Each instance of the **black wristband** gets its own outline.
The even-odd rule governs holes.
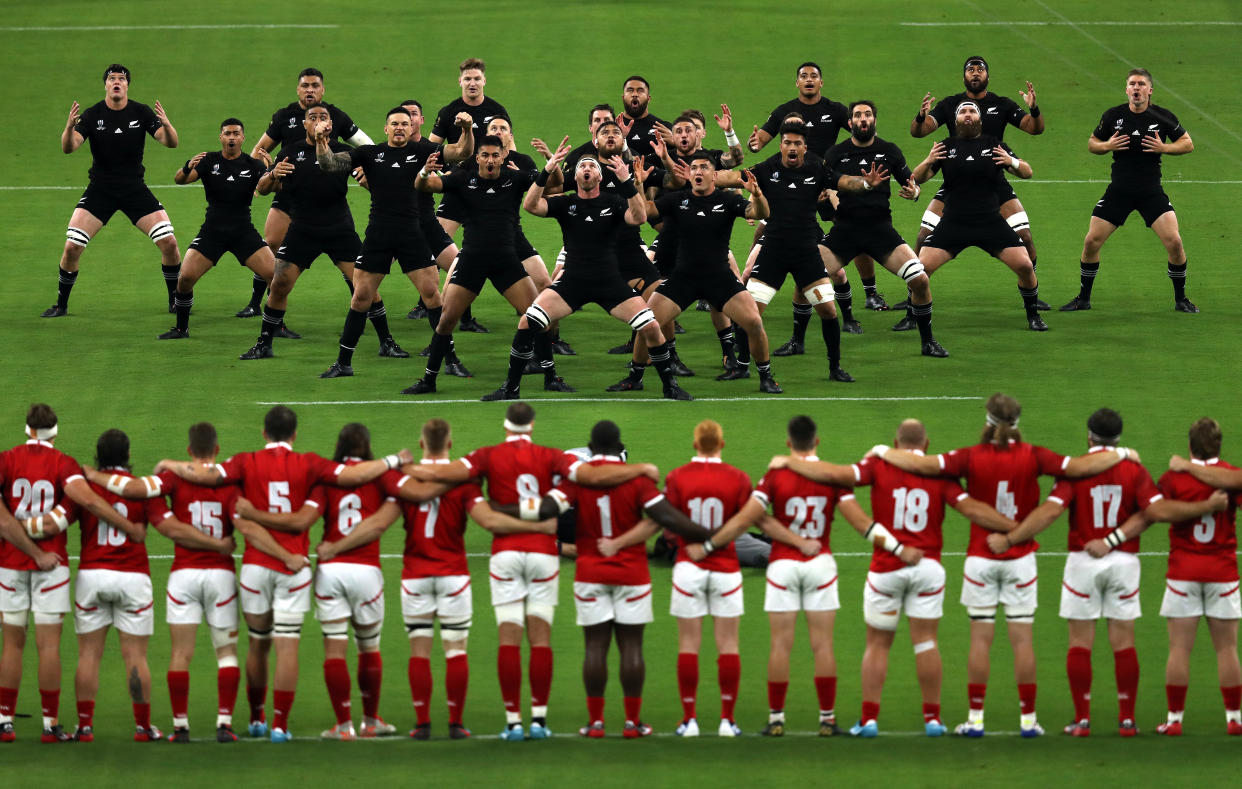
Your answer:
[[[1038,105],[1030,106],[1029,113],[1032,118],[1037,118],[1041,116],[1041,111]]]
[[[190,165],[190,160],[187,160],[181,169],[182,173],[187,176],[189,175],[192,169]]]
[[[632,177],[618,184],[617,189],[617,193],[623,198],[628,200],[638,194],[637,185]]]
[[[925,121],[927,117],[925,113],[920,112],[920,113],[916,115],[915,122],[921,125]]]
[[[534,182],[535,185],[541,187],[541,188],[546,186],[550,178],[551,173],[546,169],[541,169],[538,174]]]

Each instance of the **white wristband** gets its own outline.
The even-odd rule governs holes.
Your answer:
[[[711,554],[716,548],[710,539],[703,542],[702,546],[706,554]]]
[[[1120,528],[1116,528],[1104,538],[1104,542],[1111,548],[1116,548],[1121,544],[1127,540]]]
[[[67,518],[67,513],[62,505],[57,505],[47,515],[62,532],[67,530],[69,525]],[[43,532],[41,526],[39,531]]]
[[[22,523],[27,534],[33,539],[39,539],[44,535],[42,523],[42,516],[25,519]]]
[[[1116,451],[1121,461],[1128,459],[1130,454],[1130,450],[1125,447],[1119,447]]]
[[[886,453],[889,449],[889,445],[877,444],[870,451],[870,453],[884,459]]]
[[[873,187],[866,179],[861,177],[862,179],[862,185],[863,191],[872,191]]]
[[[1019,171],[1021,160],[1015,156],[1016,157],[1012,157],[1012,161],[1009,167],[1015,174]]]
[[[424,168],[418,172],[417,177],[425,180],[428,176],[428,171]]]
[[[519,515],[521,520],[528,521],[539,521],[540,499],[536,497],[523,497],[519,503]]]
[[[731,129],[725,132],[725,141],[729,147],[740,147],[740,141],[735,131]]]
[[[111,475],[106,484],[106,489],[117,495],[122,495],[128,480],[126,477],[118,474]]]
[[[401,460],[398,454],[391,454],[384,457],[383,461],[389,470],[397,468],[401,465]]]
[[[864,534],[865,538],[871,541],[876,548],[886,550],[893,553],[899,551],[901,547],[899,542],[885,526],[877,522],[873,522]],[[895,544],[896,549],[892,548]]]
[[[162,488],[162,482],[158,476],[147,476],[140,478],[146,489],[148,499],[159,494]]]

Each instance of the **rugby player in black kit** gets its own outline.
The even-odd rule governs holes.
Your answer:
[[[353,376],[352,358],[369,316],[386,314],[377,290],[396,258],[403,272],[411,272],[411,279],[433,294],[439,280],[435,260],[421,232],[414,183],[417,174],[439,146],[429,141],[412,142],[409,138],[412,124],[410,112],[403,107],[395,107],[388,112],[385,123],[386,143],[359,146],[347,151],[333,152],[326,135],[316,136],[316,153],[320,170],[325,173],[347,173],[360,166],[365,174],[371,198],[371,210],[365,236],[353,275],[353,293],[341,337],[338,358],[320,377],[329,378]],[[457,160],[461,159],[464,146],[473,140],[473,134],[461,134],[458,142],[444,147],[445,157]],[[390,337],[380,343],[379,355],[406,359],[408,355]],[[449,361],[449,374],[470,376],[451,349]],[[439,318],[441,307],[428,309],[433,332]],[[470,118],[464,114],[457,119],[460,127],[469,128]]]
[[[271,163],[270,157],[265,150],[258,150],[261,159],[243,153],[244,125],[238,118],[227,118],[220,124],[221,151],[202,152],[189,159],[174,175],[174,181],[180,185],[202,181],[207,204],[205,220],[188,249],[181,266],[175,293],[176,325],[157,339],[183,339],[189,337],[188,326],[195,284],[226,253],[232,253],[239,263],[249,269],[266,284],[271,284],[274,268],[274,257],[271,249],[253,226],[251,218],[251,205],[256,185]]]
[[[635,156],[651,157],[655,152],[651,144],[658,135],[656,125],[668,127],[668,123],[648,111],[651,98],[649,82],[641,75],[634,75],[626,78],[623,84],[622,113],[615,119],[622,130],[627,148]]]
[[[316,154],[316,137],[330,137],[331,119],[329,111],[324,105],[312,105],[305,112],[303,142],[286,147],[282,156],[260,181],[256,190],[261,194],[286,190],[292,219],[283,242],[275,253],[276,262],[268,300],[263,310],[261,332],[256,344],[239,357],[245,361],[274,357],[272,344],[286,313],[288,296],[300,274],[310,268],[314,260],[322,254],[327,254],[340,271],[351,290],[354,265],[360,245],[346,198],[349,177],[347,173],[326,172],[319,165]],[[392,340],[385,315],[380,311],[371,320],[381,341]],[[348,150],[346,145],[333,141],[329,146],[334,153]]]
[[[408,394],[434,393],[440,367],[451,346],[452,333],[466,308],[476,299],[488,280],[518,312],[524,313],[535,299],[537,290],[532,280],[523,268],[515,246],[516,225],[512,213],[535,178],[531,173],[503,166],[503,143],[495,136],[485,136],[476,143],[477,171],[459,169],[443,175],[436,174],[439,156],[433,156],[417,176],[415,187],[421,191],[452,193],[465,207],[462,251],[444,291],[443,311],[432,339],[425,375],[401,393]],[[537,346],[538,356],[545,364],[545,389],[549,391],[574,391],[556,376],[547,334],[542,334]]]
[[[652,358],[664,384],[664,397],[681,400],[692,399],[678,386],[669,369],[669,354],[656,320],[637,292],[624,280],[618,268],[615,251],[616,238],[622,225],[639,226],[646,220],[646,204],[637,181],[619,155],[611,157],[607,164],[619,186],[615,193],[603,193],[600,189],[602,170],[598,160],[589,156],[580,157],[574,175],[576,194],[544,197],[543,188],[570,150],[567,141],[559,147],[535,181],[522,205],[531,214],[556,218],[562,229],[566,258],[562,276],[538,296],[520,319],[510,352],[509,370],[503,386],[482,398],[486,401],[519,399],[522,372],[531,356],[535,338],[545,335],[550,324],[594,302],[618,320],[626,322],[650,344]],[[641,157],[635,160],[635,172],[643,166]]]
[[[954,124],[955,109],[964,101],[973,101],[979,106],[982,119],[982,133],[1003,141],[1006,126],[1011,125],[1028,134],[1039,135],[1044,132],[1045,124],[1032,83],[1028,81],[1021,95],[1028,108],[1024,111],[1013,99],[988,92],[989,74],[987,61],[980,56],[970,56],[963,65],[963,80],[965,91],[942,99],[934,104],[935,98],[929,93],[925,94],[919,113],[911,123],[911,135],[917,138],[925,137],[940,127],[945,127],[951,137],[957,133]],[[1001,214],[1015,231],[1026,248],[1033,266],[1037,266],[1037,257],[1027,214],[1007,180],[1001,177],[997,183]],[[920,250],[924,240],[934,229],[944,211],[943,195],[938,192],[933,198],[924,214],[915,249]],[[1049,304],[1036,300],[1039,310],[1050,310]]]
[[[895,144],[876,136],[876,109],[874,103],[864,100],[853,102],[849,108],[851,137],[828,150],[824,165],[833,172],[832,178],[839,197],[832,228],[821,244],[830,254],[830,266],[839,268],[862,252],[867,254],[906,282],[911,294],[911,313],[919,328],[922,355],[945,358],[947,353],[934,338],[931,327],[932,304],[928,278],[918,257],[893,227],[890,201],[889,174],[901,185],[898,196],[917,201],[920,191],[901,151]]]
[[[273,155],[275,159],[281,159],[289,145],[298,145],[306,140],[304,125],[306,110],[317,103],[327,108],[332,122],[332,139],[342,141],[352,146],[371,144],[371,140],[341,108],[323,101],[324,77],[321,71],[315,68],[305,68],[298,74],[297,91],[298,100],[274,112],[269,125],[250,155],[258,158],[261,150],[272,153],[279,145],[280,151]],[[286,195],[278,191],[274,197],[266,219],[263,234],[270,247],[276,249],[281,245],[290,225],[290,210]],[[235,315],[240,318],[258,317],[261,313],[261,300],[266,286],[257,275],[253,280],[250,302]]]
[[[927,157],[912,171],[915,183],[925,183],[935,172],[943,172],[944,214],[936,228],[924,241],[918,256],[928,276],[968,247],[976,246],[1005,263],[1016,273],[1030,330],[1048,330],[1037,309],[1038,283],[1030,257],[1016,233],[1000,214],[997,182],[1003,180],[1003,170],[1025,179],[1032,177],[1032,166],[1017,158],[1009,147],[995,137],[983,134],[980,107],[972,101],[964,101],[955,112],[956,135],[935,144]],[[910,314],[893,329],[898,330],[914,328],[915,316]]]
[[[144,183],[143,155],[146,135],[150,135],[167,148],[177,148],[178,136],[158,99],[152,107],[127,99],[131,72],[123,65],[111,64],[104,71],[105,99],[81,112],[78,102],[73,102],[61,139],[62,152],[70,155],[89,139],[92,158],[88,185],[71,216],[59,265],[57,302],[42,313],[41,318],[65,317],[69,297],[78,275],[80,258],[87,244],[117,210],[121,211],[140,230],[149,236],[161,252],[161,267],[167,290],[169,312],[174,312],[174,291],[180,266],[180,254],[168,214]]]
[[[1060,309],[1064,311],[1090,310],[1091,291],[1100,263],[1100,250],[1105,242],[1125,221],[1130,213],[1137,210],[1165,247],[1168,255],[1167,273],[1173,284],[1176,311],[1196,314],[1200,310],[1185,295],[1187,261],[1175,211],[1161,184],[1161,155],[1183,155],[1193,151],[1193,141],[1172,112],[1151,103],[1153,80],[1147,69],[1136,68],[1128,72],[1126,88],[1128,103],[1108,109],[1088,141],[1089,152],[1099,155],[1112,153],[1111,182],[1093,210],[1081,258],[1081,282],[1079,294]]]

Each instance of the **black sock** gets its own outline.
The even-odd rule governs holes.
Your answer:
[[[761,379],[771,378],[771,374],[770,359],[762,362],[756,362],[756,367]]]
[[[737,353],[737,359],[740,364],[749,364],[751,358],[748,333],[739,325],[733,326],[734,339],[734,343]]]
[[[347,287],[352,297],[355,290],[351,278],[342,271],[340,272]]]
[[[632,361],[629,364],[629,371],[627,378],[632,382],[637,383],[642,381],[645,371],[647,365]]]
[[[252,293],[248,306],[253,309],[258,310],[262,302],[262,298],[268,286],[265,280],[257,274],[254,274],[252,281]]]
[[[425,379],[433,383],[443,363],[444,358],[451,350],[452,340],[451,335],[445,335],[437,333],[433,333],[426,370]]]
[[[370,309],[366,314],[376,331],[378,337],[381,343],[392,340],[392,337],[389,326],[386,313],[386,308],[381,298],[371,303]]]
[[[932,302],[930,301],[924,305],[911,304],[911,312],[917,323],[921,341],[924,345],[934,339],[932,332]]]
[[[656,346],[650,347],[649,351],[651,363],[656,369],[664,386],[669,387],[674,380],[670,371],[671,359],[666,342]]]
[[[793,329],[792,340],[796,342],[804,344],[808,325],[814,309],[808,304],[793,303]]]
[[[831,369],[837,369],[840,365],[841,350],[840,352],[841,327],[836,317],[821,318],[821,330],[823,339],[827,349],[827,354]]]
[[[420,297],[417,303],[417,307],[425,311],[428,310],[421,296]]]
[[[540,360],[540,364],[546,380],[550,380],[556,376],[555,363],[551,343],[551,339],[546,331],[539,331],[534,337],[534,356]]]
[[[431,327],[434,332],[440,320],[443,308],[442,307],[430,308],[426,308],[427,318]]]
[[[165,282],[170,303],[174,300],[175,291],[180,269],[180,264],[173,266],[161,265],[161,268]]]
[[[365,330],[367,315],[364,311],[355,310],[351,307],[347,313],[340,341],[340,348],[338,356],[338,363],[343,366],[351,365],[353,355],[359,340]]]
[[[287,310],[278,310],[265,305],[263,309],[261,328],[260,342],[270,345],[275,331],[282,325]]]
[[[519,328],[516,332],[511,346],[505,388],[512,391],[519,391],[522,376],[527,363],[533,358],[533,346],[535,338],[535,329],[528,327],[526,328]]]
[[[866,297],[872,297],[877,295],[876,286],[876,281],[874,277],[869,278],[863,277],[861,280]]]
[[[1079,299],[1083,301],[1090,301],[1094,281],[1100,267],[1100,262],[1091,263],[1080,262],[1080,288]]]
[[[78,271],[68,272],[60,268],[59,272],[58,289],[57,306],[63,309],[67,309],[67,305],[72,288],[73,288],[79,273]]]
[[[852,290],[849,281],[840,285],[834,283],[833,287],[836,301],[840,309],[841,317],[842,321],[853,321],[854,319],[852,312]]]
[[[1022,297],[1024,305],[1028,318],[1036,317],[1039,314],[1035,305],[1038,295],[1038,286],[1028,289],[1019,286],[1019,291]]]
[[[473,320],[472,310],[472,306],[467,306],[461,317],[459,322],[469,322]]]
[[[1188,262],[1184,263],[1179,266],[1169,262],[1167,268],[1168,276],[1172,282],[1175,294],[1175,300],[1180,301],[1186,299],[1185,290],[1185,286]]]
[[[736,356],[734,350],[734,327],[730,325],[716,332],[724,358],[730,360],[736,360]]]
[[[193,290],[184,294],[178,292],[174,292],[174,303],[176,311],[176,328],[183,331],[188,331],[188,325],[189,317],[193,303]]]

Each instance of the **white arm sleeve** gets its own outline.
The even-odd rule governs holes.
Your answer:
[[[348,144],[355,147],[362,145],[368,145],[373,144],[372,140],[363,130],[359,129],[354,135],[344,140]]]

